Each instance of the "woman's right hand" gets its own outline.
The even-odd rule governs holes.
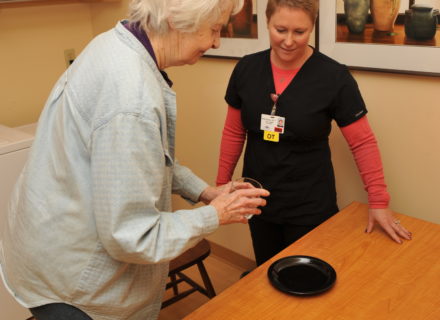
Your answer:
[[[248,223],[247,215],[257,215],[261,213],[261,211],[258,207],[266,206],[266,200],[260,197],[265,197],[269,196],[269,191],[251,186],[249,183],[243,183],[241,187],[230,193],[226,191],[221,194],[211,201],[210,205],[214,206],[217,210],[220,225],[240,222],[241,223]]]

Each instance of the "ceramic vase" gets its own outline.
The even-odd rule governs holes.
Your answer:
[[[233,29],[234,36],[242,37],[246,37],[250,38],[251,36],[252,29],[253,9],[253,5],[252,0],[244,0],[244,4],[242,10],[232,17],[232,21]]]
[[[363,32],[365,28],[366,20],[367,22],[368,13],[370,6],[370,0],[344,0],[344,10],[346,19],[346,23],[349,30],[352,33],[358,34]]]
[[[374,29],[378,31],[385,31],[389,32],[393,31],[395,22],[399,11],[400,5],[400,0],[371,0],[370,8],[371,14],[373,19]]]
[[[412,38],[418,40],[427,40],[431,39],[435,36],[438,22],[438,17],[439,11],[434,9],[430,6],[421,4],[416,4],[412,6],[411,5],[411,9],[405,11],[405,33],[408,38]]]

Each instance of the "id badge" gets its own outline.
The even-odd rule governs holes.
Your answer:
[[[285,122],[285,118],[283,117],[272,115],[262,114],[261,117],[260,129],[264,131],[264,133],[263,137],[265,141],[279,142],[279,135],[284,133]]]
[[[264,131],[268,131],[282,134],[284,133],[285,123],[285,118],[280,116],[263,114],[261,116],[260,129]]]

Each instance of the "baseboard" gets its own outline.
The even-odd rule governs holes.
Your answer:
[[[227,248],[208,240],[210,244],[211,248],[211,253],[217,257],[227,262],[244,269],[248,270],[252,269],[256,267],[256,262],[249,258],[239,254]]]

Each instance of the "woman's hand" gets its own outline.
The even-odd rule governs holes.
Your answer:
[[[203,202],[205,204],[210,204],[210,202],[221,194],[227,193],[231,190],[231,186],[232,182],[219,186],[215,187],[209,186],[202,192],[199,198],[199,200]]]
[[[233,185],[238,190],[231,192],[231,183],[228,184],[217,187],[209,187],[203,191],[199,199],[208,205],[208,203],[216,208],[219,220],[219,224],[221,225],[239,222],[244,223],[248,223],[247,215],[261,214],[261,210],[257,207],[266,206],[266,200],[260,197],[265,197],[269,196],[269,192],[264,189],[255,188],[250,183],[240,183],[239,186]]]
[[[388,208],[384,209],[374,209],[370,208],[369,211],[368,225],[366,231],[368,233],[372,233],[375,223],[378,223],[392,239],[396,242],[400,244],[402,243],[402,238],[407,240],[411,240],[412,236],[411,232],[410,232],[401,225],[399,220],[393,217],[392,211]]]

